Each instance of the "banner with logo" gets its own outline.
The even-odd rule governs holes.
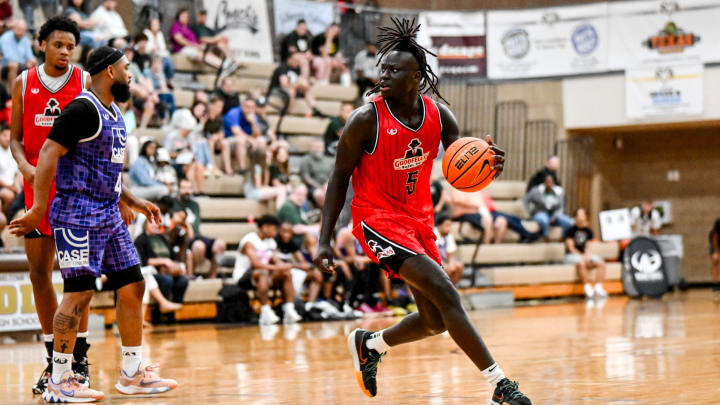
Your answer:
[[[279,37],[291,32],[295,29],[298,20],[304,19],[311,34],[316,35],[323,33],[334,20],[334,10],[332,2],[321,2],[297,0],[274,0],[274,12],[275,34]]]
[[[434,71],[439,72],[439,76],[448,77],[484,77],[486,73],[486,53],[485,16],[483,12],[459,12],[444,11],[440,12],[423,12],[419,14],[420,30],[418,34],[419,43],[436,54],[437,58],[429,56],[428,60]]]
[[[651,118],[658,116],[666,117],[674,115],[698,115],[703,113],[703,65],[699,63],[687,65],[661,65],[633,68],[626,70],[626,112],[628,118],[633,119]]]
[[[607,2],[589,5],[553,8],[488,12],[488,77],[498,79],[580,74],[607,70],[608,41],[607,36]]]
[[[40,330],[41,328],[36,312],[32,287],[28,272],[21,273],[0,273],[0,332],[4,332],[30,330]],[[62,296],[62,279],[59,271],[54,271],[52,275],[52,280],[55,290],[58,295],[58,301],[60,301]]]
[[[208,11],[208,25],[219,32],[227,35],[230,39],[229,44],[235,58],[240,61],[249,62],[273,63],[273,57],[269,19],[265,0],[203,0],[205,7]]]
[[[637,237],[631,241],[623,253],[623,282],[626,293],[631,296],[645,295],[651,297],[660,297],[668,290],[667,277],[663,259],[659,245],[652,239],[645,237]]]
[[[716,0],[652,0],[650,1],[614,2],[609,5],[609,23],[610,43],[609,66],[611,70],[621,70],[644,64],[687,63],[688,61],[699,60],[704,63],[720,61],[720,48],[717,44],[720,37],[720,3]]]

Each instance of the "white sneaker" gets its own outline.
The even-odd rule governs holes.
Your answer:
[[[343,315],[338,311],[336,307],[326,301],[320,301],[314,303],[315,308],[317,308],[321,310],[321,311],[329,316],[334,317],[339,317]]]
[[[599,297],[608,297],[608,294],[604,289],[601,283],[596,283],[595,286],[594,290],[595,294]]]
[[[286,324],[293,324],[298,322],[302,320],[302,316],[299,315],[294,308],[292,308],[284,311],[283,323]]]
[[[586,297],[587,298],[591,298],[593,297],[595,292],[591,284],[587,283],[584,285],[584,289]]]
[[[281,319],[271,310],[264,310],[264,308],[261,312],[259,319],[259,324],[262,325],[270,325],[278,323]]]

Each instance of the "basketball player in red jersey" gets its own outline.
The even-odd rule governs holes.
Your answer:
[[[410,314],[394,326],[374,333],[356,328],[350,335],[348,341],[359,385],[365,394],[373,398],[377,392],[376,378],[378,363],[391,347],[448,331],[451,337],[473,362],[495,389],[490,404],[530,405],[531,401],[519,391],[517,383],[507,379],[492,357],[461,303],[460,295],[442,268],[433,230],[433,210],[429,182],[433,160],[437,155],[440,141],[447,148],[460,137],[458,125],[451,111],[445,106],[421,94],[429,87],[437,96],[437,78],[427,64],[425,55],[428,51],[416,43],[415,38],[418,28],[413,21],[393,19],[394,27],[382,27],[379,39],[382,74],[379,83],[369,93],[380,91],[381,96],[355,111],[349,119],[339,142],[336,163],[329,185],[323,215],[316,265],[327,272],[334,267],[330,240],[333,228],[344,203],[348,182],[352,176],[354,195],[351,206],[354,228],[353,232],[368,256],[392,274],[402,277],[413,292],[419,312]],[[488,139],[496,157],[495,171],[501,173],[505,154]]]
[[[52,17],[42,26],[38,34],[41,46],[46,56],[45,63],[25,71],[15,79],[12,90],[11,151],[24,178],[25,208],[30,209],[33,203],[33,183],[39,153],[52,127],[54,120],[66,105],[84,89],[89,87],[90,76],[81,69],[72,65],[70,60],[80,35],[76,23],[64,17]],[[58,304],[51,278],[55,254],[55,246],[48,219],[46,215],[38,229],[25,236],[25,245],[36,308],[43,333],[48,357],[48,365],[33,388],[33,393],[42,395],[51,371],[51,362],[53,347],[53,320]],[[73,370],[84,378],[85,383],[89,385],[89,372],[87,358],[87,330],[88,314],[86,310],[80,321],[78,340],[74,352]],[[55,185],[53,181],[50,197],[50,202],[55,194]]]

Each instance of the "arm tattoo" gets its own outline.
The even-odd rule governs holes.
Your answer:
[[[53,327],[56,332],[62,334],[68,333],[72,331],[75,331],[78,325],[78,317],[61,313],[57,313],[54,319]]]

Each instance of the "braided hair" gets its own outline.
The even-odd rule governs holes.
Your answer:
[[[378,36],[379,55],[378,66],[386,55],[392,51],[401,51],[411,53],[418,63],[421,79],[419,90],[423,94],[428,88],[438,97],[449,104],[438,91],[438,85],[439,79],[427,63],[426,54],[437,55],[417,43],[415,38],[420,26],[415,24],[415,17],[411,20],[391,17],[394,26],[384,27],[377,27],[381,33]],[[380,82],[379,82],[365,94],[369,96],[380,91]]]

